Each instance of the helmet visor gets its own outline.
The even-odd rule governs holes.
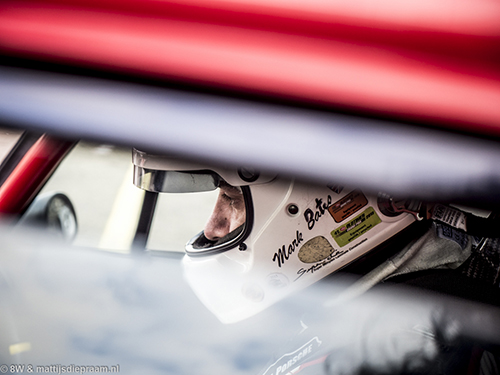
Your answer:
[[[175,171],[155,170],[134,166],[134,184],[144,190],[159,193],[185,193],[211,191],[219,187],[221,179],[217,174],[211,171]]]

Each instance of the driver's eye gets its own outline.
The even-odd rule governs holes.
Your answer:
[[[225,193],[223,193],[222,192],[221,197],[230,204],[233,204],[234,203],[234,199]]]

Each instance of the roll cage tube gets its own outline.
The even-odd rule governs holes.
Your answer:
[[[0,165],[0,187],[4,183],[18,164],[28,151],[38,140],[42,136],[43,132],[33,132],[23,131],[15,144],[11,149]]]
[[[148,240],[153,219],[154,214],[156,207],[159,193],[145,190],[145,193],[138,224],[136,230],[132,244],[132,251],[142,250],[146,250]]]
[[[70,141],[51,136],[44,134],[33,144],[16,165],[0,187],[0,216],[20,216],[27,208],[63,159],[76,143],[75,141]]]

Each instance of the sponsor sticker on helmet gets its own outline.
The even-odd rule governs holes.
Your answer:
[[[343,221],[355,213],[368,204],[368,200],[367,199],[362,192],[358,190],[354,190],[343,198],[329,206],[328,210],[335,221],[335,222],[339,223]]]
[[[381,220],[376,213],[373,207],[369,207],[363,212],[348,222],[342,225],[336,229],[331,232],[331,234],[334,239],[339,246],[342,247],[352,242],[367,232],[375,226],[381,222]]]
[[[326,238],[322,236],[317,236],[306,242],[301,248],[298,254],[299,260],[304,263],[315,263],[325,259],[334,252],[334,248],[330,244]]]

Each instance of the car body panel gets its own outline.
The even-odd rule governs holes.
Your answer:
[[[499,135],[500,74],[499,70],[500,8],[497,2],[487,0],[451,2],[413,1],[385,1],[375,5],[361,0],[347,4],[317,1],[312,4],[274,2],[264,3],[229,1],[171,1],[121,2],[108,0],[104,2],[85,1],[73,2],[62,1],[2,2],[0,10],[0,50],[7,54],[152,78],[164,81],[182,82],[305,103],[410,121],[422,122],[483,134]]]

